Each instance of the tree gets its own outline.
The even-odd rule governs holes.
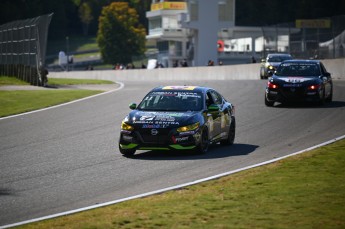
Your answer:
[[[84,35],[88,35],[88,29],[89,25],[93,19],[92,12],[92,10],[89,4],[90,3],[84,2],[79,7],[79,16],[83,25],[83,31]]]
[[[138,22],[138,15],[135,9],[129,7],[128,3],[124,2],[114,2],[103,8],[99,21],[99,27],[97,35],[97,40],[103,60],[104,62],[109,64],[120,63],[132,63],[132,56],[144,54],[145,48],[145,34],[146,36],[145,28]]]

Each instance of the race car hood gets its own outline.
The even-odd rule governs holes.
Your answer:
[[[192,124],[199,121],[198,112],[190,112],[192,111],[184,112],[166,112],[158,111],[160,112],[152,111],[141,111],[135,110],[129,113],[127,118],[128,122],[142,128],[173,128],[186,125]]]
[[[272,77],[271,82],[272,82],[280,84],[302,84],[300,85],[313,84],[318,83],[320,82],[319,78],[301,77],[296,76],[286,77],[281,77],[274,75],[276,76]]]

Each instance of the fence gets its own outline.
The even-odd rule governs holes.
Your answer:
[[[33,85],[40,86],[44,85],[46,77],[46,73],[44,70],[47,39],[49,25],[53,14],[44,15],[34,18],[16,21],[1,25],[0,26],[0,75],[13,76],[25,81]]]
[[[340,16],[335,16],[330,18],[326,18],[311,20],[297,20],[296,22],[285,24],[280,24],[273,27],[262,27],[264,38],[264,56],[269,52],[290,52],[295,58],[314,59],[324,59],[345,58],[345,15]]]

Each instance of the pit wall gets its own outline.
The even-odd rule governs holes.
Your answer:
[[[259,73],[260,71],[260,63],[256,63],[254,64],[231,65],[219,66],[210,66],[178,68],[164,68],[148,70],[144,69],[118,70],[101,70],[58,72],[50,72],[47,78],[66,78],[89,79],[98,79],[116,81],[127,80],[125,81],[131,80],[135,81],[140,80],[249,80],[260,79]],[[331,73],[333,80],[345,80],[345,58],[340,59],[336,59],[322,60],[326,68]]]

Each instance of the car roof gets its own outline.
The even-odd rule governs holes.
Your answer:
[[[284,53],[270,53],[272,54],[268,54],[267,57],[276,56],[292,56],[290,54]]]
[[[282,62],[285,63],[304,63],[306,64],[311,63],[318,64],[322,61],[318,60],[310,60],[298,59],[295,59],[291,60],[286,60]]]
[[[160,86],[153,89],[150,91],[180,91],[199,92],[206,93],[206,91],[211,89],[214,90],[214,89],[208,87],[196,86],[189,86],[183,85],[185,86],[179,85],[175,85],[173,86]]]

